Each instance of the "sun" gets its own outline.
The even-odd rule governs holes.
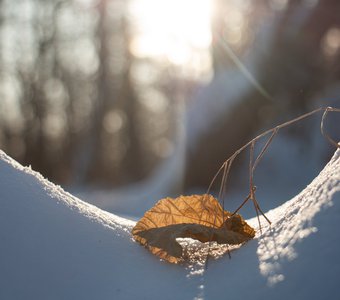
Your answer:
[[[203,55],[209,47],[211,42],[211,27],[210,23],[212,7],[211,0],[132,0],[130,6],[130,11],[131,19],[134,25],[135,33],[130,48],[133,54],[138,57],[151,57],[155,59],[165,59],[176,65],[186,64],[190,63],[192,59],[198,59],[198,56]]]

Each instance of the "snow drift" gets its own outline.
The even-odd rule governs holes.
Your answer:
[[[0,151],[0,299],[195,299],[216,299],[228,297],[232,299],[285,299],[289,297],[304,299],[334,298],[338,293],[338,279],[340,275],[340,235],[337,230],[340,219],[340,150],[337,150],[332,159],[315,180],[298,195],[267,214],[272,222],[271,226],[263,224],[263,233],[233,253],[231,260],[226,257],[210,262],[206,271],[200,265],[184,266],[171,265],[160,261],[131,239],[130,230],[135,223],[99,209],[76,198],[51,183],[29,168],[23,167]],[[247,221],[256,226],[256,219]]]

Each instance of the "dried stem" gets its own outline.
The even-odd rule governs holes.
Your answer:
[[[222,199],[223,209],[223,221],[224,219],[224,194],[226,185],[233,161],[242,151],[249,147],[250,147],[249,167],[249,194],[241,204],[231,215],[231,216],[235,214],[251,199],[256,213],[261,235],[262,231],[260,219],[260,214],[264,217],[267,222],[271,224],[270,220],[266,216],[259,205],[255,195],[256,187],[254,184],[254,172],[257,166],[263,157],[269,146],[280,129],[288,126],[317,113],[323,111],[320,127],[322,135],[333,145],[338,148],[340,148],[340,143],[335,142],[326,132],[324,129],[324,122],[328,113],[331,112],[340,112],[340,109],[329,107],[322,107],[281,124],[262,133],[251,140],[240,148],[224,162],[211,181],[206,194],[209,194],[212,187],[222,170],[223,172],[220,189],[219,190],[219,199]],[[270,133],[271,134],[259,154],[254,161],[254,150],[256,142]],[[210,253],[210,247],[211,239],[210,241],[207,256],[205,262],[205,268],[207,270]],[[228,254],[230,258],[230,252],[228,248]],[[215,217],[214,223],[215,223],[217,215]]]
[[[224,162],[213,178],[208,188],[207,193],[208,194],[217,178],[223,169],[223,173],[219,195],[219,199],[224,198],[224,189],[230,172],[231,166],[235,158],[244,150],[250,146],[249,171],[249,186],[250,190],[249,194],[245,199],[241,205],[235,210],[233,214],[237,213],[243,206],[248,200],[252,200],[257,216],[260,229],[261,231],[261,226],[260,222],[259,213],[264,217],[269,224],[272,222],[268,219],[265,215],[261,209],[256,199],[255,194],[256,188],[254,185],[253,180],[254,172],[257,166],[263,157],[269,146],[280,129],[286,127],[290,125],[306,118],[319,112],[323,112],[320,127],[321,132],[324,137],[333,145],[338,148],[340,148],[340,144],[336,142],[328,135],[324,129],[324,122],[326,117],[329,112],[340,112],[340,109],[336,108],[328,107],[321,107],[291,120],[281,124],[262,133],[251,140],[240,148],[231,156]],[[269,134],[271,134],[261,151],[254,161],[254,153],[255,143],[262,138]],[[223,209],[224,207],[224,199],[223,201]]]

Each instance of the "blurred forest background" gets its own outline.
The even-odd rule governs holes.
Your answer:
[[[91,185],[114,188],[138,182],[150,177],[161,164],[168,160],[182,169],[178,178],[181,192],[197,188],[206,188],[222,162],[238,148],[261,130],[322,105],[340,106],[340,1],[332,0],[61,0],[0,0],[0,148],[25,165],[30,165],[52,181],[65,186],[82,186]],[[290,131],[290,135],[297,136],[309,147],[308,136],[316,134],[310,130],[310,122]]]

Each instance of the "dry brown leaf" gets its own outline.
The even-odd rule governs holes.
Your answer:
[[[203,195],[181,196],[175,199],[167,198],[158,201],[155,206],[145,213],[133,229],[132,232],[134,239],[144,245],[154,254],[172,263],[178,263],[183,260],[182,253],[182,248],[175,238],[192,238],[204,242],[215,241],[220,244],[240,244],[254,237],[255,233],[254,229],[247,224],[241,216],[237,214],[233,215],[228,211],[224,211],[218,201],[212,195]]]

